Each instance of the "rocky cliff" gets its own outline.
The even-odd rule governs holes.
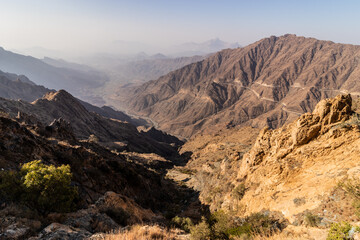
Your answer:
[[[222,209],[229,212],[233,215],[242,216],[265,211],[279,214],[290,223],[290,228],[294,227],[307,226],[309,216],[313,216],[316,221],[316,226],[323,228],[329,227],[331,223],[343,221],[355,222],[359,220],[356,214],[357,208],[353,203],[356,199],[349,189],[342,186],[344,182],[356,187],[359,182],[360,132],[360,113],[352,111],[352,102],[357,104],[358,100],[352,101],[350,95],[340,95],[332,99],[321,100],[316,106],[313,112],[301,115],[297,120],[278,129],[274,130],[267,128],[262,129],[255,140],[254,130],[250,128],[239,129],[237,134],[232,135],[222,131],[213,137],[220,141],[204,141],[207,135],[197,136],[184,145],[181,152],[193,152],[191,159],[183,169],[175,169],[169,172],[169,176],[182,181],[199,191],[202,202],[209,204],[212,210]],[[318,239],[325,239],[326,231],[323,236]]]

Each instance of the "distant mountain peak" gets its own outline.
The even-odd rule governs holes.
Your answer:
[[[236,42],[234,43],[225,42],[218,37],[202,42],[189,42],[179,45],[175,46],[170,49],[170,52],[173,52],[176,56],[181,56],[204,55],[210,53],[218,52],[219,51],[225,49],[232,48],[236,48],[240,47],[240,44]]]

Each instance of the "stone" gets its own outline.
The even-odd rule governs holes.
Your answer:
[[[65,240],[71,240],[78,239],[76,240],[86,239],[91,236],[91,233],[83,229],[81,229],[75,228],[58,223],[51,223],[51,224],[42,230],[38,237],[39,239],[50,240],[60,239]]]

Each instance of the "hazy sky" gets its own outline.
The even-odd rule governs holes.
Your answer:
[[[238,43],[245,45],[271,35],[282,35],[286,33],[291,33],[344,43],[360,44],[360,1],[306,0],[152,0],[0,0],[0,45],[7,49],[22,49],[38,47],[81,54],[108,50],[112,43],[117,40],[142,42],[151,45],[164,46],[178,44],[191,41],[200,42],[217,37],[225,41]]]

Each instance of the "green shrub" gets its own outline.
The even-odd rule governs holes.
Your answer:
[[[182,217],[176,216],[171,220],[171,224],[175,227],[179,228],[189,233],[191,229],[194,225],[191,219],[187,217]]]
[[[21,179],[18,172],[10,170],[11,171],[1,171],[0,174],[0,195],[1,197],[6,199],[7,200],[20,199],[23,192],[22,184]]]
[[[340,240],[349,239],[348,233],[352,228],[352,227],[349,223],[345,222],[341,222],[343,223],[333,223],[328,233],[327,240]]]
[[[211,231],[212,239],[228,239],[229,237],[229,232],[228,234],[229,229],[233,228],[234,227],[233,222],[230,216],[223,211],[217,211],[210,215],[209,220],[208,220],[211,227]]]
[[[21,170],[18,172],[6,171],[1,175],[0,194],[7,196],[11,200],[21,202],[43,213],[54,212],[69,212],[74,206],[74,201],[77,196],[77,188],[70,185],[72,176],[69,165],[62,165],[58,167],[42,164],[40,160],[36,160],[22,165]]]
[[[244,219],[243,223],[229,230],[229,234],[233,236],[245,237],[247,236],[248,237],[253,236],[259,234],[266,236],[270,236],[276,232],[281,230],[282,226],[278,223],[278,220],[272,218],[266,215],[259,213],[254,213]]]
[[[202,218],[202,220],[199,224],[195,225],[190,228],[191,238],[193,240],[210,240],[211,238],[211,234],[210,227],[206,219],[204,218]]]
[[[210,215],[206,220],[204,217],[200,223],[190,228],[191,236],[193,240],[201,240],[205,239],[215,240],[219,239],[224,240],[233,239],[233,237],[237,237],[243,239],[249,239],[256,235],[260,234],[263,236],[270,236],[277,232],[281,231],[284,226],[275,219],[263,214],[259,213],[252,214],[244,219],[240,224],[235,224],[231,216],[222,211],[217,211]]]

